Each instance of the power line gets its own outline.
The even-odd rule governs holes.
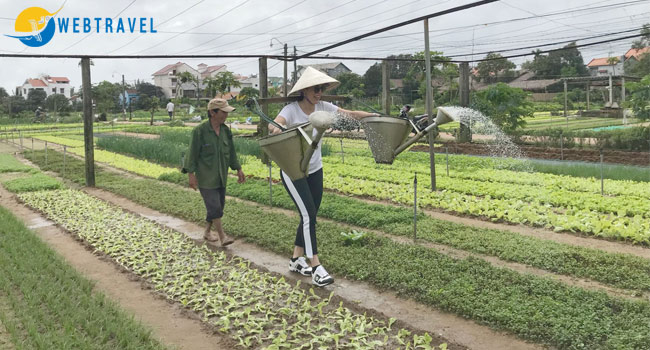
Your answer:
[[[66,51],[75,46],[93,34],[94,34],[94,32],[90,32],[90,33],[71,45],[60,51],[56,53],[58,53]],[[114,19],[125,11],[134,4],[137,0],[134,0],[130,3],[124,8],[114,16],[111,18]],[[99,27],[96,29],[99,30]]]
[[[350,1],[321,12],[312,16],[294,22],[289,24],[278,27],[268,31],[269,34],[277,30],[288,27],[312,18],[323,15],[323,14],[334,10],[353,2],[358,0],[350,0]],[[239,43],[241,41],[236,41],[218,45],[206,49],[198,50],[198,52],[202,52],[211,50],[215,50],[219,48],[233,44]],[[256,42],[249,45],[256,45],[269,40],[267,38],[263,41]],[[235,48],[242,47],[240,46]]]
[[[250,1],[251,0],[244,0],[244,1],[221,14],[209,20],[189,29],[183,32],[184,33],[200,27],[222,17],[227,14],[244,5]],[[139,51],[135,54],[147,51],[153,48],[161,45],[177,37],[183,33],[181,33],[174,36],[159,43],[142,50]]]
[[[355,41],[383,32],[410,24],[426,20],[448,14],[469,9],[498,1],[499,0],[483,0],[472,3],[456,7],[446,10],[423,16],[386,27],[346,40],[336,44],[331,45],[321,49],[316,50],[298,57],[294,59],[304,58],[330,49],[344,45],[351,42]]]
[[[206,0],[201,0],[199,1],[180,12],[164,21],[158,24],[159,27],[179,16],[198,5]],[[145,34],[143,33],[138,36],[127,43],[115,49],[108,52],[109,54],[121,49],[129,45],[134,42]]]

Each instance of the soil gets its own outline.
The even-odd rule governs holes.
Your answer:
[[[565,160],[589,162],[600,162],[600,151],[592,149],[564,149],[548,147],[541,147],[525,145],[518,145],[527,158],[554,160]],[[603,161],[607,163],[612,163],[630,165],[650,165],[650,154],[647,152],[623,151],[613,150],[603,150]],[[448,146],[449,153],[454,154],[479,155],[490,156],[492,152],[487,145],[478,143],[463,143],[447,142],[440,146],[435,147],[437,153],[445,153]],[[429,145],[415,145],[409,150],[415,152],[429,152]]]
[[[540,345],[527,343],[511,335],[501,333],[454,315],[437,310],[410,300],[401,299],[391,292],[381,291],[364,282],[352,281],[336,276],[336,283],[319,291],[326,293],[333,291],[335,295],[346,301],[347,307],[357,306],[360,311],[370,314],[376,313],[402,321],[406,326],[427,332],[431,335],[447,342],[451,348],[490,349],[543,349]],[[203,230],[201,226],[181,220],[139,205],[127,199],[103,190],[84,188],[85,191],[99,198],[183,233],[195,240],[201,240]],[[287,280],[301,280],[305,286],[310,286],[310,278],[289,273],[286,267],[288,257],[282,257],[239,239],[227,248],[227,252],[246,259],[258,266],[263,266],[265,270],[284,276]],[[280,209],[284,213],[295,213]],[[237,200],[232,197],[227,200]]]
[[[19,218],[45,242],[66,260],[66,262],[95,284],[95,290],[103,293],[129,313],[133,314],[136,319],[152,330],[152,334],[164,344],[181,349],[225,349],[232,349],[232,340],[222,338],[205,329],[205,325],[199,321],[188,316],[186,311],[178,306],[158,297],[142,287],[141,283],[130,274],[125,273],[113,263],[95,255],[69,234],[35,212],[18,203],[13,196],[0,185],[0,205],[6,208]],[[5,349],[3,342],[3,328],[0,324],[0,349]],[[0,150],[8,150],[5,144]]]
[[[409,300],[400,299],[393,293],[378,290],[363,282],[345,280],[339,277],[334,285],[327,288],[342,298],[357,304],[361,308],[375,310],[389,317],[394,317],[402,321],[407,325],[446,339],[453,344],[473,349],[541,349],[541,346],[524,342],[511,335],[500,333],[462,318],[436,310]],[[435,211],[427,210],[426,213],[433,217],[477,227],[494,228],[554,241],[613,252],[631,254],[650,259],[650,249],[642,247],[578,236],[521,226],[493,223],[471,218],[457,216]],[[89,193],[169,227],[187,234],[190,238],[201,240],[202,228],[197,225],[163,214],[141,206],[108,192],[95,189],[86,189]],[[290,274],[286,270],[286,257],[281,257],[244,242],[238,241],[227,249],[231,253],[247,259],[260,266],[294,280],[301,279],[305,284],[309,284],[309,279]],[[586,288],[604,290],[608,293],[630,297],[623,292],[594,282],[557,275],[523,265],[504,262],[496,258],[477,255],[495,265],[510,268],[521,272],[542,275],[561,280],[566,283]],[[452,256],[463,257],[472,254],[445,246],[428,243],[422,243]],[[398,241],[413,242],[405,237],[389,237]],[[112,274],[121,273],[112,264],[108,264],[113,268]],[[273,209],[282,212],[295,214],[291,210]],[[179,313],[177,318],[188,318]],[[140,285],[136,283],[138,289],[142,291]],[[144,320],[142,316],[137,317]]]

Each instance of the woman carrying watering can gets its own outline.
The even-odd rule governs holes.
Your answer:
[[[333,279],[321,264],[318,257],[316,231],[316,219],[323,193],[323,178],[321,150],[321,141],[310,160],[307,177],[293,182],[287,174],[281,171],[282,180],[286,190],[292,198],[299,211],[301,219],[295,239],[293,255],[289,263],[289,270],[307,276],[311,275],[313,284],[321,287],[334,283]],[[358,120],[366,117],[377,116],[377,114],[363,111],[351,111],[340,108],[328,102],[320,101],[322,94],[327,90],[334,88],[340,84],[337,80],[311,67],[307,67],[291,91],[289,95],[299,95],[301,100],[289,104],[283,108],[275,119],[276,123],[290,126],[309,122],[309,115],[316,111],[322,111],[342,114]],[[279,128],[269,125],[269,133],[276,134],[282,132]],[[304,255],[311,260],[311,267],[307,262]]]

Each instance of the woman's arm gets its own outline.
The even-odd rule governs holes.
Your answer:
[[[342,108],[340,108],[337,110],[341,113],[351,117],[357,120],[359,120],[368,117],[374,117],[381,116],[381,115],[377,113],[373,113],[362,111],[354,111],[346,110]]]
[[[282,130],[276,127],[271,124],[268,125],[269,133],[270,134],[278,134],[282,132]],[[283,126],[287,125],[286,124],[286,120],[283,116],[279,115],[273,120],[277,123]]]

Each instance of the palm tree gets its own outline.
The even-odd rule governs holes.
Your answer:
[[[610,57],[607,59],[607,63],[612,66],[613,70],[613,74],[615,77],[616,73],[615,71],[616,63],[617,65],[620,61],[618,57],[614,56],[615,57]]]

